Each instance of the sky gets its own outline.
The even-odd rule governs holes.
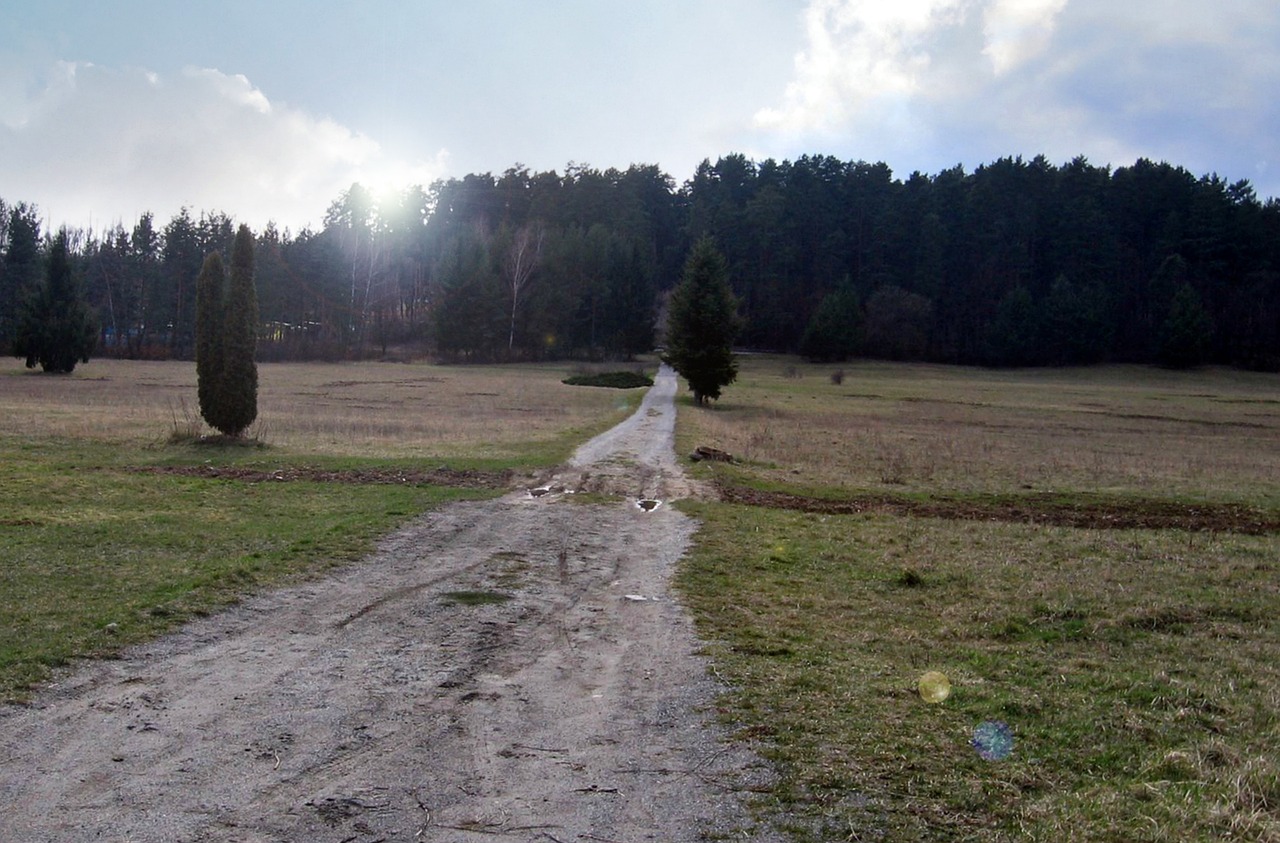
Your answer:
[[[327,206],[355,181],[380,192],[522,165],[536,171],[657,164],[681,185],[703,160],[739,152],[757,161],[813,154],[887,163],[898,178],[964,165],[968,171],[1002,157],[1044,155],[1059,165],[1081,154],[1096,165],[1128,166],[1141,157],[1252,184],[1260,198],[1280,197],[1280,7],[1276,0],[701,0],[364,0],[355,3],[314,0],[0,0],[0,200],[35,204],[48,230],[62,224],[99,231],[151,211],[161,226],[181,209],[224,212],[258,229],[269,221],[294,232],[321,225]]]

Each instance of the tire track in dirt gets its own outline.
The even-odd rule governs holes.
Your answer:
[[[732,833],[736,839],[775,839],[767,829],[755,828],[743,810],[743,791],[768,781],[768,770],[740,745],[726,743],[710,719],[714,696],[690,624],[670,588],[670,572],[694,533],[694,523],[671,507],[639,509],[636,498],[668,499],[691,491],[672,453],[674,374],[664,369],[636,415],[582,448],[564,469],[544,480],[545,495],[514,492],[496,501],[459,503],[425,515],[384,541],[375,555],[325,580],[261,596],[112,661],[90,663],[26,707],[0,713],[0,841],[314,841],[321,843],[404,841],[679,841]],[[576,503],[569,491],[625,494],[625,504]]]

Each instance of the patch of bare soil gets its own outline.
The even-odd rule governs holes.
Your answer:
[[[742,745],[726,742],[711,713],[718,687],[708,679],[691,625],[670,587],[671,568],[685,550],[696,526],[672,506],[637,506],[639,500],[663,502],[691,490],[670,452],[675,376],[665,370],[633,418],[583,448],[540,496],[521,489],[495,501],[459,503],[425,515],[384,541],[374,556],[323,581],[263,595],[114,660],[87,664],[30,705],[0,712],[0,841],[305,841],[317,843],[378,843],[382,841],[689,841],[703,838],[776,840],[772,830],[755,826],[743,808],[744,794],[769,782],[769,770]],[[626,495],[626,502],[605,506],[568,502],[570,492],[586,487]]]
[[[1280,532],[1280,520],[1275,513],[1233,504],[1183,504],[1172,502],[1144,500],[1121,501],[1065,500],[1061,496],[1030,493],[1015,499],[967,500],[930,499],[918,500],[885,496],[858,496],[845,499],[829,499],[758,490],[726,483],[716,483],[716,489],[722,501],[756,506],[831,514],[871,513],[947,519],[1039,524],[1094,529],[1169,529],[1210,532],[1227,532],[1258,535]]]
[[[341,470],[333,470],[310,467],[295,467],[267,470],[228,466],[201,465],[197,466],[162,466],[129,468],[133,472],[232,480],[251,483],[307,481],[311,482],[357,484],[403,484],[495,489],[509,487],[514,473],[507,471],[459,470],[444,468],[420,470],[364,468]]]

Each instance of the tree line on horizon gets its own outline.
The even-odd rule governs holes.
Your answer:
[[[887,165],[818,156],[757,162],[737,154],[704,161],[682,186],[654,164],[604,170],[572,165],[564,173],[531,171],[523,166],[411,187],[382,202],[357,183],[334,200],[319,228],[290,233],[270,224],[255,234],[259,359],[342,359],[428,353],[456,361],[626,358],[654,347],[656,317],[694,244],[706,236],[722,253],[741,316],[740,345],[833,361],[855,356],[997,366],[1082,365],[1108,361],[1190,366],[1207,363],[1280,371],[1280,201],[1261,201],[1247,181],[1234,182],[1143,159],[1116,170],[1079,157],[1062,165],[1018,157],[897,179]],[[135,358],[194,358],[197,278],[208,253],[230,253],[236,225],[227,213],[183,210],[162,226],[149,212],[128,228],[62,232],[69,259],[98,328],[98,354]],[[23,305],[38,291],[55,238],[42,230],[37,207],[0,200],[0,343],[11,347]]]

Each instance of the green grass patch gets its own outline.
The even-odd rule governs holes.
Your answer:
[[[367,554],[378,537],[412,516],[444,502],[488,493],[421,486],[297,482],[270,484],[136,473],[121,469],[117,450],[83,443],[0,440],[0,485],[7,493],[0,519],[0,680],[0,698],[18,699],[74,658],[106,655],[233,602],[246,592],[295,581]]]
[[[465,606],[472,606],[489,605],[505,603],[513,598],[509,593],[485,590],[463,590],[447,592],[443,595],[445,602]]]
[[[697,618],[719,672],[735,688],[721,703],[725,716],[778,763],[782,780],[761,807],[787,817],[796,840],[1270,840],[1280,833],[1280,675],[1274,656],[1280,649],[1280,566],[1272,537],[1186,535],[1171,531],[1100,531],[882,516],[820,515],[700,502],[681,505],[704,522],[678,583]],[[986,761],[971,746],[975,728],[986,720],[1008,723],[1016,744],[1007,761]],[[949,676],[953,695],[939,706],[922,701],[915,684],[930,669]]]

